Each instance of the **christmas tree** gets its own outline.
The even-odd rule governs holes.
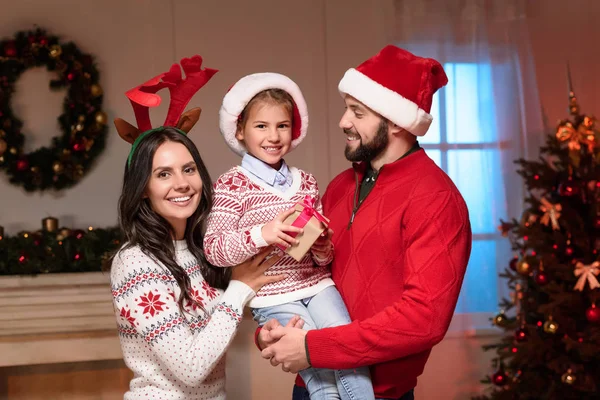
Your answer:
[[[473,399],[600,399],[600,286],[597,277],[600,272],[600,136],[594,117],[581,114],[569,80],[569,119],[560,121],[555,134],[549,135],[538,161],[516,160],[519,175],[523,177],[526,188],[525,210],[520,220],[501,221],[500,230],[510,240],[515,256],[500,276],[507,279],[512,299],[503,299],[500,305],[501,312],[493,318],[493,324],[504,330],[505,334],[499,342],[483,348],[495,351],[491,374],[481,382],[489,384],[485,395]]]

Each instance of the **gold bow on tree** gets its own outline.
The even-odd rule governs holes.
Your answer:
[[[572,123],[568,120],[564,120],[559,123],[556,134],[557,139],[561,142],[568,142],[568,148],[572,151],[578,151],[581,147],[579,141],[579,133],[575,129]]]
[[[593,290],[600,287],[600,284],[596,276],[600,274],[600,261],[596,261],[589,265],[585,265],[578,261],[575,267],[574,275],[579,278],[574,288],[576,290],[582,291],[585,287],[586,281],[589,282],[590,289]]]
[[[539,208],[545,214],[541,217],[540,222],[546,226],[548,226],[551,222],[553,230],[559,230],[560,228],[558,223],[558,219],[561,215],[562,207],[559,203],[555,204],[551,203],[547,200],[543,198],[539,201],[542,203]]]

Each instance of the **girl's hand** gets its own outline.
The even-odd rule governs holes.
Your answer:
[[[288,248],[300,242],[298,240],[288,235],[286,232],[295,232],[299,234],[303,232],[302,228],[295,227],[284,223],[285,219],[294,213],[294,209],[292,208],[281,213],[273,220],[263,226],[261,232],[264,239],[269,245],[278,244]]]

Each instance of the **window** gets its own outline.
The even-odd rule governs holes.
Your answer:
[[[500,218],[507,219],[506,195],[501,160],[504,144],[498,138],[491,69],[489,65],[473,63],[446,63],[444,67],[450,82],[434,96],[431,113],[435,118],[428,132],[419,142],[429,156],[449,175],[460,191],[468,205],[473,236],[473,244],[471,256],[456,310],[457,314],[470,314],[468,325],[479,327],[489,327],[489,315],[497,312],[499,299],[505,295],[504,283],[498,279],[498,274],[509,261],[511,254],[509,241],[501,235],[497,228]]]

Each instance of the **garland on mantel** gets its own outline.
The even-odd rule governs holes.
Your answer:
[[[4,235],[4,228],[0,225],[0,275],[31,275],[55,273],[100,271],[104,260],[121,245],[120,229],[116,228],[99,228],[89,227],[85,230],[78,229],[58,228],[58,222],[56,218],[49,217],[42,221],[43,229],[34,232],[22,231],[15,235]]]

